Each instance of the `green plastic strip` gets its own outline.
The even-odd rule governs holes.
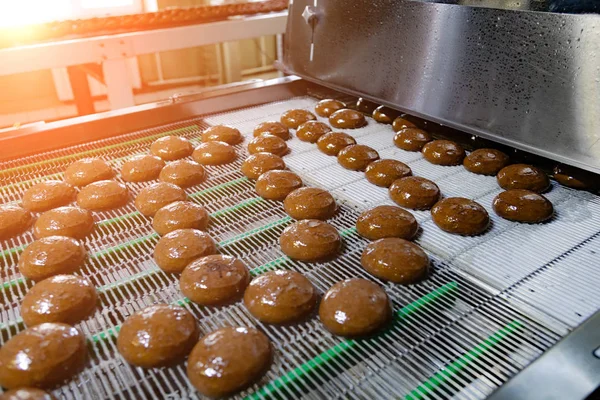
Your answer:
[[[146,142],[159,137],[166,136],[200,128],[196,124],[153,135],[143,137],[143,138],[136,139],[102,147],[102,148],[90,150],[74,154],[41,161],[4,170],[0,172],[0,176],[4,176],[11,172],[21,170],[30,167],[34,167],[58,161],[62,161],[81,157],[82,156],[97,154],[110,149],[117,148],[136,143]]]
[[[416,400],[423,399],[425,395],[431,394],[443,384],[453,377],[457,375],[472,362],[480,357],[497,345],[508,336],[512,334],[523,326],[521,322],[514,320],[494,333],[455,361],[450,364],[444,369],[438,372],[420,385],[409,394],[405,396],[405,400]]]
[[[256,400],[269,397],[278,390],[293,383],[314,372],[331,361],[339,357],[358,344],[360,340],[349,339],[341,342],[335,346],[325,351],[264,386],[256,392],[246,397],[245,399],[252,400]],[[394,320],[399,321],[406,318],[417,311],[425,307],[458,288],[457,282],[451,282],[438,288],[404,307],[396,312]]]

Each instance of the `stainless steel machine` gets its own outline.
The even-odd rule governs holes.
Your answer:
[[[200,398],[185,376],[185,365],[148,370],[132,367],[121,358],[114,343],[120,326],[131,313],[153,303],[181,304],[196,316],[204,334],[224,325],[256,326],[270,338],[276,351],[272,366],[262,379],[236,398],[468,399],[491,398],[584,399],[600,387],[600,270],[600,197],[594,192],[569,189],[554,182],[546,196],[553,202],[557,215],[548,223],[532,225],[509,222],[494,215],[490,201],[501,191],[493,177],[471,174],[461,166],[445,167],[428,164],[419,153],[406,152],[394,147],[392,126],[368,120],[368,126],[349,132],[357,141],[375,148],[382,158],[394,158],[409,164],[414,173],[436,181],[444,196],[471,197],[488,209],[493,224],[486,233],[472,238],[443,233],[432,223],[429,212],[413,212],[422,227],[416,241],[432,258],[432,276],[410,287],[386,283],[371,276],[360,266],[360,255],[367,242],[354,231],[357,214],[378,204],[392,204],[385,189],[369,184],[362,173],[345,170],[335,160],[294,137],[288,142],[291,152],[283,158],[288,168],[301,175],[306,185],[329,189],[340,205],[332,223],[344,238],[344,252],[332,262],[311,264],[292,261],[279,250],[279,234],[291,222],[280,203],[261,199],[239,170],[253,127],[295,107],[312,110],[319,99],[333,97],[352,103],[359,96],[423,118],[433,131],[471,140],[472,134],[518,151],[512,154],[536,162],[559,162],[600,173],[598,148],[595,144],[600,119],[598,58],[600,15],[561,14],[409,1],[375,1],[365,5],[338,1],[295,1],[291,3],[283,69],[301,76],[219,88],[192,96],[176,96],[168,101],[17,130],[0,136],[0,196],[2,203],[18,202],[26,188],[41,180],[59,178],[73,160],[101,156],[117,170],[130,155],[148,152],[149,144],[163,135],[180,135],[198,144],[201,131],[210,125],[227,124],[237,127],[248,139],[236,147],[239,160],[229,165],[208,168],[207,181],[186,190],[190,199],[206,207],[213,217],[209,230],[221,253],[241,258],[255,276],[270,269],[287,268],[303,272],[323,294],[335,281],[360,276],[383,285],[392,300],[396,317],[388,329],[372,338],[346,340],[326,332],[316,316],[298,325],[276,326],[260,323],[239,303],[220,308],[198,306],[181,295],[177,276],[160,271],[151,257],[158,238],[149,219],[139,214],[132,203],[119,210],[95,213],[97,229],[85,242],[90,258],[81,272],[97,286],[101,303],[94,317],[77,325],[88,338],[91,357],[85,370],[52,393],[63,398]],[[0,345],[25,328],[18,312],[22,298],[33,283],[21,277],[16,266],[20,252],[34,238],[30,232],[1,243]],[[536,28],[544,24],[544,32],[570,39],[573,46],[560,47],[556,38],[544,46]],[[147,184],[127,184],[134,195]],[[508,62],[517,51],[523,52],[523,61]],[[564,71],[557,56],[567,57]]]

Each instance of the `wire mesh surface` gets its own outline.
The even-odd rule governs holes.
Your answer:
[[[282,112],[292,108],[313,109],[316,99],[303,97],[151,129],[25,158],[0,165],[0,195],[3,203],[19,201],[25,189],[42,179],[60,179],[65,168],[75,160],[92,156],[105,158],[117,171],[128,156],[147,152],[151,142],[162,135],[178,134],[198,143],[201,129],[224,122],[240,129],[247,139],[237,147],[238,160],[230,165],[207,168],[208,180],[186,190],[191,200],[205,206],[213,218],[208,231],[222,252],[242,259],[254,275],[276,268],[295,269],[308,277],[322,294],[335,282],[352,277],[363,277],[381,284],[392,298],[396,317],[390,327],[374,338],[350,341],[328,334],[315,315],[303,323],[286,326],[266,325],[254,319],[240,302],[226,307],[203,307],[185,300],[179,289],[178,276],[160,271],[151,256],[158,237],[151,227],[151,219],[138,214],[132,203],[121,209],[94,214],[98,230],[84,241],[90,257],[80,273],[97,285],[101,304],[93,317],[77,325],[89,338],[91,358],[85,371],[53,393],[68,398],[199,398],[199,394],[188,382],[183,363],[174,367],[146,370],[126,364],[116,350],[117,329],[130,314],[152,303],[180,304],[197,316],[203,334],[222,326],[241,325],[258,327],[272,340],[276,355],[272,366],[264,377],[237,397],[262,398],[484,398],[600,307],[600,298],[596,291],[600,275],[593,266],[599,249],[600,203],[596,196],[555,186],[548,194],[558,214],[550,223],[535,225],[518,224],[499,219],[491,209],[491,199],[500,191],[494,178],[472,174],[460,167],[440,167],[425,162],[419,153],[410,153],[394,148],[392,127],[369,120],[368,127],[346,132],[378,150],[382,158],[395,158],[410,165],[414,173],[436,181],[444,195],[470,197],[481,203],[489,212],[493,226],[483,235],[469,238],[446,234],[432,224],[429,212],[413,212],[422,227],[416,240],[432,258],[432,274],[426,281],[409,287],[386,283],[369,275],[360,265],[360,254],[368,242],[356,234],[354,227],[358,212],[378,204],[391,204],[386,190],[367,183],[362,173],[344,170],[335,159],[317,151],[316,146],[294,138],[287,142],[292,152],[283,158],[290,169],[300,174],[306,183],[332,191],[341,207],[331,222],[344,237],[344,252],[332,262],[310,264],[292,261],[281,252],[278,243],[280,233],[291,221],[280,203],[260,199],[253,186],[239,171],[253,127],[261,121],[277,120]],[[19,310],[23,296],[33,284],[20,276],[16,266],[20,251],[34,239],[30,232],[2,243],[0,271],[2,275],[0,344],[24,329]],[[128,184],[133,196],[150,183]]]

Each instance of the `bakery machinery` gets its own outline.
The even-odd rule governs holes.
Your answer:
[[[84,241],[90,257],[81,272],[96,286],[101,303],[93,317],[76,325],[87,337],[90,354],[85,370],[52,391],[60,398],[201,398],[186,376],[184,363],[157,369],[136,368],[126,363],[115,347],[120,326],[131,313],[156,303],[178,304],[191,311],[204,334],[222,326],[254,326],[266,334],[274,347],[273,364],[261,379],[234,397],[253,399],[281,398],[440,399],[591,398],[600,385],[600,271],[600,198],[594,186],[600,172],[600,18],[592,8],[574,9],[549,1],[484,1],[480,2],[379,0],[353,3],[338,0],[290,1],[282,69],[292,75],[274,80],[221,87],[195,95],[175,96],[166,101],[15,130],[0,135],[0,195],[3,203],[19,202],[24,191],[39,181],[61,178],[66,167],[76,160],[93,157],[105,159],[117,170],[132,155],[146,153],[155,139],[176,134],[198,145],[201,132],[209,126],[227,124],[240,129],[246,140],[236,147],[237,162],[208,168],[208,180],[185,190],[191,200],[206,207],[212,218],[208,231],[221,253],[241,258],[254,277],[268,270],[292,269],[303,273],[322,294],[338,280],[360,276],[382,285],[392,300],[395,319],[387,329],[369,338],[344,339],[327,332],[316,317],[293,325],[265,325],[251,316],[241,302],[221,307],[201,307],[182,296],[178,276],[160,271],[151,256],[158,239],[150,219],[140,214],[131,203],[121,209],[94,213],[96,231]],[[434,226],[429,211],[413,211],[421,227],[416,240],[432,260],[431,275],[420,283],[404,286],[378,280],[361,268],[360,255],[368,241],[355,232],[358,213],[381,204],[392,204],[386,189],[370,184],[360,172],[345,170],[331,157],[295,137],[287,142],[291,152],[283,158],[287,167],[301,176],[305,184],[329,190],[340,207],[330,222],[343,236],[343,253],[329,262],[307,263],[290,260],[279,249],[279,234],[292,222],[280,203],[260,198],[240,169],[254,127],[261,122],[278,119],[286,109],[310,109],[322,98],[335,98],[370,114],[374,105],[385,105],[438,137],[452,138],[469,148],[500,147],[517,161],[524,160],[550,171],[557,165],[592,183],[588,190],[576,190],[555,182],[545,195],[554,205],[555,217],[543,224],[523,224],[500,219],[491,208],[492,199],[501,191],[494,177],[472,174],[461,166],[430,165],[419,152],[406,152],[394,146],[392,126],[369,118],[366,127],[346,131],[358,141],[377,150],[382,158],[398,159],[410,166],[414,174],[436,181],[444,197],[460,196],[475,200],[488,210],[492,226],[482,235],[468,237],[448,234]],[[24,295],[34,285],[17,271],[18,256],[33,239],[31,231],[1,242],[1,345],[24,329],[19,308]],[[127,183],[134,196],[150,183]]]

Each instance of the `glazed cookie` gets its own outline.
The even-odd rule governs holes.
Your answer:
[[[127,204],[130,199],[130,195],[129,191],[125,185],[115,181],[109,180],[104,181],[98,181],[90,184],[81,189],[77,196],[77,203],[81,208],[94,211],[108,210],[121,207]]]
[[[193,261],[199,258],[216,253],[216,247],[213,240],[207,233],[194,229],[179,229],[168,233],[159,240],[154,251],[154,259],[159,267],[165,272],[174,273],[181,273],[185,267]]]
[[[57,207],[64,206],[75,200],[76,192],[72,185],[62,181],[50,180],[38,183],[25,191],[22,200],[22,204],[25,209],[34,212],[43,212]]]
[[[284,141],[290,139],[290,135],[289,130],[287,126],[279,122],[273,121],[263,122],[256,126],[253,132],[254,137],[259,137],[265,135],[269,135],[278,137]]]
[[[159,183],[151,184],[140,191],[134,202],[137,209],[145,216],[154,216],[159,209],[173,202],[186,200],[187,196],[181,188],[171,183],[161,182]]]
[[[303,183],[300,177],[296,174],[290,171],[282,170],[272,170],[264,173],[257,179],[255,187],[256,192],[263,198],[271,200],[282,201],[292,192],[298,188],[302,187]]]
[[[17,389],[9,390],[0,395],[0,400],[55,400],[55,397],[48,393],[40,389],[34,388],[19,388]]]
[[[324,135],[317,140],[317,145],[320,151],[328,155],[333,156],[337,156],[342,149],[348,146],[357,144],[355,140],[352,136],[341,132],[331,132]]]
[[[321,122],[315,121],[309,121],[299,126],[296,135],[300,140],[311,143],[316,143],[319,138],[324,135],[332,131],[332,129],[327,125]]]
[[[248,151],[250,154],[263,153],[269,153],[274,154],[281,157],[288,152],[288,147],[283,139],[276,136],[270,135],[263,135],[253,139],[248,145]]]
[[[166,166],[165,161],[159,157],[151,155],[136,155],[127,160],[123,165],[121,169],[121,175],[122,179],[128,182],[143,182],[157,179],[161,170]]]
[[[30,212],[23,208],[15,205],[10,205],[6,205],[0,206],[0,240],[5,240],[18,235],[24,232],[32,225],[33,217]]]
[[[319,101],[315,107],[315,111],[318,115],[322,117],[327,118],[336,111],[346,108],[346,105],[342,102],[337,100],[331,99],[325,99],[320,101]]]
[[[537,223],[542,222],[551,218],[553,214],[553,205],[547,198],[535,192],[522,189],[510,189],[497,195],[493,202],[494,211],[502,218],[513,221],[531,223]]]
[[[292,129],[296,129],[302,124],[308,121],[312,120],[316,120],[315,115],[308,111],[301,109],[292,109],[294,110],[289,110],[285,112],[281,115],[281,123],[288,127]]]
[[[429,259],[426,253],[416,244],[400,238],[384,238],[368,244],[362,254],[361,259],[362,266],[371,274],[381,279],[400,284],[410,284],[421,280],[427,276],[429,267]]]
[[[244,291],[250,280],[249,274],[247,269],[243,262],[238,259],[225,255],[210,255],[198,259],[189,264],[183,271],[180,278],[180,288],[183,294],[192,301],[201,305],[217,305],[224,304],[238,299],[243,296]]]
[[[361,213],[356,222],[356,229],[359,234],[364,237],[371,240],[375,240],[383,238],[394,237],[410,240],[414,237],[418,229],[418,223],[411,213],[399,207],[382,205]]]
[[[150,150],[153,155],[157,156],[166,161],[172,161],[190,156],[193,151],[193,146],[187,139],[177,136],[165,136],[154,141],[150,146]]]
[[[286,167],[282,158],[273,154],[267,153],[257,153],[248,157],[243,163],[241,167],[241,172],[250,179],[255,180],[259,178],[264,173],[271,170],[282,170]]]
[[[478,149],[467,155],[463,162],[464,167],[469,171],[477,174],[486,175],[495,175],[509,163],[509,157],[504,153],[498,150],[486,148]]]
[[[296,260],[311,262],[325,259],[334,255],[340,251],[342,243],[341,238],[337,230],[331,225],[323,221],[311,219],[313,220],[302,220],[294,223],[287,227],[282,233],[280,237],[280,242],[281,250],[289,257]]]
[[[389,189],[389,195],[394,202],[403,207],[418,210],[424,210],[429,209],[440,199],[440,191],[438,186],[433,182],[425,178],[409,176],[404,178],[399,179],[393,182]]]
[[[392,124],[393,120],[401,114],[397,111],[382,105],[381,105],[372,112],[372,116],[377,122],[387,124]]]
[[[227,143],[215,141],[202,143],[195,148],[192,155],[193,159],[200,164],[207,165],[221,165],[233,162],[237,157],[235,149]]]
[[[224,125],[218,125],[207,128],[202,134],[201,137],[202,142],[206,142],[215,141],[224,142],[230,145],[235,145],[240,143],[244,140],[239,130],[230,126]]]
[[[40,215],[34,225],[34,235],[37,239],[50,236],[65,236],[77,239],[82,239],[92,233],[94,226],[94,221],[92,215],[89,211],[80,208],[67,206],[57,208],[46,212]]]
[[[431,212],[433,221],[439,228],[449,233],[470,236],[481,234],[486,230],[489,224],[489,216],[486,210],[479,204],[469,199],[457,197],[447,198],[441,200],[432,207]]]
[[[368,146],[358,144],[348,146],[342,149],[337,156],[338,162],[341,166],[347,169],[357,171],[364,171],[370,163],[379,159],[379,155],[377,151]]]
[[[180,229],[191,229],[206,230],[209,222],[209,215],[204,207],[189,201],[176,201],[165,206],[158,210],[154,216],[152,225],[155,231],[161,235],[165,235],[170,232]]]
[[[361,112],[349,109],[342,109],[335,112],[329,116],[329,121],[332,127],[340,129],[354,129],[362,127],[368,124],[364,116]]]
[[[180,187],[185,188],[200,184],[205,178],[205,171],[203,166],[194,161],[184,159],[172,162],[162,169],[159,176],[159,180],[163,182],[171,183]]]
[[[564,165],[556,165],[553,170],[553,176],[555,180],[564,186],[576,189],[585,190],[595,189],[598,185],[596,182],[597,178],[593,173],[586,171],[580,170]]]
[[[416,152],[422,150],[425,145],[433,140],[430,134],[425,131],[424,130],[412,127],[401,128],[395,135],[394,138],[394,142],[395,146],[406,151]]]
[[[66,182],[72,185],[81,187],[100,180],[109,180],[115,177],[115,173],[112,169],[104,160],[95,158],[97,159],[85,159],[79,160],[71,164],[66,170],[64,176]]]
[[[287,214],[293,218],[298,220],[307,219],[315,219],[326,220],[334,215],[337,207],[335,200],[328,191],[317,188],[304,187],[295,190],[288,195],[284,201],[284,208]]]
[[[392,124],[393,129],[395,132],[399,132],[401,130],[405,128],[417,128],[417,126],[411,121],[406,118],[406,115],[402,115],[396,118],[395,118]]]
[[[422,154],[426,160],[433,164],[447,166],[459,165],[463,162],[466,153],[462,146],[455,142],[447,140],[434,140],[424,145],[422,149]]]
[[[515,189],[519,189],[530,190],[539,193],[546,191],[550,186],[550,181],[547,175],[540,169],[530,165],[522,164],[514,164],[505,167],[497,173],[497,179],[498,183],[504,190]]]
[[[83,266],[86,258],[86,250],[80,242],[70,237],[58,236],[50,236],[35,241],[25,248],[19,259],[18,266],[20,273],[27,278],[38,281],[60,274],[70,274],[75,272]]]
[[[399,161],[390,159],[382,159],[371,162],[365,169],[365,178],[371,183],[381,187],[389,187],[395,180],[412,175],[412,172],[409,166]]]
[[[176,305],[158,304],[143,309],[133,314],[122,324],[117,340],[117,347],[119,352],[128,363],[145,368],[155,368],[169,365],[180,361],[188,355],[199,338],[199,329],[193,315],[184,308]]]

